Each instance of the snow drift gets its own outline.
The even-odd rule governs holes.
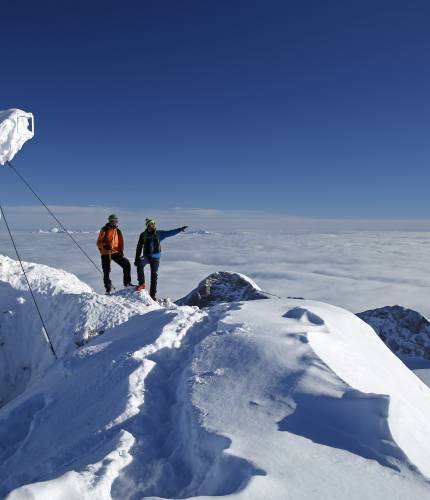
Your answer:
[[[34,119],[32,113],[28,113],[19,109],[8,109],[10,110],[0,111],[0,165],[4,165],[7,161],[11,161],[24,144],[27,141],[34,136]]]
[[[131,301],[125,295],[112,298],[94,293],[89,286],[80,281],[72,274],[45,266],[28,263],[24,263],[25,269],[40,309],[45,319],[54,348],[60,358],[73,351],[91,337],[126,321],[133,316],[147,311],[147,304],[152,301],[144,294]],[[41,324],[18,262],[0,255],[0,407],[24,390],[29,382],[45,372],[54,361],[43,334]]]
[[[335,500],[372,498],[419,499],[430,498],[430,455],[426,441],[430,431],[430,391],[383,343],[368,324],[343,309],[314,301],[278,299],[223,303],[203,309],[171,304],[164,309],[143,294],[132,293],[102,298],[67,273],[27,263],[39,298],[46,297],[44,312],[49,315],[51,301],[56,309],[47,319],[62,355],[58,363],[51,360],[23,390],[0,409],[0,496],[15,499],[101,499],[182,498],[287,499],[329,498]],[[2,257],[1,290],[16,318],[24,291],[14,261]],[[7,328],[8,352],[20,357],[25,343],[13,344],[12,335],[34,338],[37,332],[28,330],[24,321]],[[88,338],[83,346],[75,347],[74,332],[85,330],[91,321],[91,328],[107,327],[104,334]]]

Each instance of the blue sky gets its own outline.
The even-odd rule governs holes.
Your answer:
[[[130,210],[205,207],[229,210],[256,210],[314,217],[430,218],[429,188],[430,174],[430,3],[423,1],[241,1],[107,1],[25,2],[15,6],[10,1],[2,5],[1,44],[0,109],[19,107],[36,113],[36,136],[15,159],[15,163],[50,204],[121,206]],[[7,204],[30,204],[34,202],[6,169],[0,171],[0,202]]]

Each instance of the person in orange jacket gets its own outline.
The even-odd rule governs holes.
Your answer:
[[[100,230],[97,242],[97,246],[100,250],[102,266],[104,278],[104,284],[107,294],[111,293],[112,284],[110,279],[111,265],[112,260],[118,264],[123,270],[123,280],[124,286],[135,286],[131,284],[131,266],[129,260],[125,258],[123,253],[124,249],[124,242],[122,233],[118,227],[118,218],[115,214],[111,214],[108,219],[108,223]]]

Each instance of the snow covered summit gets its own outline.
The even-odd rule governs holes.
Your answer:
[[[362,320],[342,309],[315,301],[275,299],[220,303],[208,308],[170,305],[166,310],[144,295],[134,293],[102,298],[65,272],[28,264],[31,278],[61,353],[61,360],[50,362],[0,409],[0,497],[11,499],[105,499],[214,498],[288,500],[331,499],[429,499],[430,455],[426,441],[430,431],[430,389],[414,376]],[[0,258],[0,299],[6,296],[13,319],[20,316],[21,298],[27,299],[13,260]],[[19,359],[26,342],[13,343],[12,334],[29,340],[38,334],[23,320],[7,327],[8,354]],[[77,324],[83,330],[90,320],[97,333],[83,347],[76,347],[73,339]],[[28,305],[25,319],[33,321]],[[106,330],[101,336],[99,317]],[[56,308],[49,317],[51,300]],[[67,275],[71,286],[62,281]]]

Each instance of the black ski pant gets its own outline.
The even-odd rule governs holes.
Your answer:
[[[137,265],[137,269],[138,279],[139,285],[145,284],[145,278],[144,269],[145,265],[149,264],[151,273],[150,296],[155,299],[157,291],[158,272],[159,266],[159,259],[154,258],[146,256],[139,259]]]
[[[110,278],[111,266],[111,261],[116,262],[123,270],[123,283],[125,287],[131,283],[131,266],[129,260],[122,255],[123,254],[116,253],[109,255],[101,255],[102,266],[104,278],[104,284],[106,291],[110,292],[112,285]]]

